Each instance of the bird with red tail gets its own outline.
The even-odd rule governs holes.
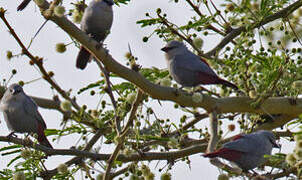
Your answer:
[[[216,151],[209,153],[203,154],[204,157],[213,158],[219,157],[225,159],[234,163],[238,166],[244,171],[246,172],[259,166],[263,164],[266,160],[264,155],[271,155],[272,148],[280,148],[280,145],[276,144],[276,139],[273,133],[269,131],[262,130],[249,134],[242,134],[238,135],[231,141],[224,144],[222,148]]]
[[[169,72],[173,79],[183,87],[194,87],[200,85],[221,84],[232,88],[236,90],[239,88],[232,83],[220,78],[211,68],[205,60],[196,55],[192,52],[181,42],[173,40],[173,41],[168,42],[166,46],[160,49],[166,53],[166,58]]]
[[[30,97],[26,95],[21,86],[17,84],[12,84],[6,91],[3,96],[0,103],[0,110],[3,112],[4,118],[8,127],[12,132],[9,136],[13,135],[15,133],[35,133],[38,135],[37,139],[40,144],[49,148],[53,148],[52,146],[46,137],[44,131],[46,129],[46,125],[41,115],[38,110],[38,108],[36,104]]]

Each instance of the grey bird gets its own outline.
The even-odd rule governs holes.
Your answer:
[[[92,0],[92,1],[86,9],[85,8],[84,14],[81,21],[81,30],[83,31],[90,36],[90,37],[99,42],[103,42],[110,31],[112,25],[113,19],[113,12],[112,7],[114,3],[113,0]],[[92,57],[89,51],[86,50],[85,47],[81,46],[76,61],[76,67],[80,69],[85,69],[85,66],[86,68],[88,62]]]
[[[239,88],[237,86],[227,81],[222,79],[214,72],[206,61],[193,53],[181,42],[173,40],[167,43],[167,45],[160,50],[164,51],[166,54],[166,59],[169,72],[173,79],[183,87],[193,87],[197,86],[201,84],[207,85],[208,84],[221,84],[232,88],[236,90]]]
[[[47,127],[41,115],[38,110],[38,108],[36,104],[30,97],[26,95],[21,86],[17,84],[11,84],[6,91],[3,96],[0,103],[0,110],[3,112],[4,118],[8,127],[12,132],[9,136],[16,132],[19,133],[35,133],[38,135],[37,139],[40,144],[45,146],[49,148],[53,148],[49,141],[47,139],[45,135],[44,131]]]
[[[266,161],[263,155],[271,155],[272,148],[280,148],[280,145],[276,144],[276,139],[273,133],[269,131],[262,130],[249,134],[241,134],[236,136],[233,140],[229,142],[224,144],[222,148],[214,152],[203,154],[204,157],[213,158],[218,157],[223,158],[232,162],[239,166],[243,171],[247,171],[255,168],[261,165]]]

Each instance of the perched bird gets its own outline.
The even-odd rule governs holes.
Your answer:
[[[242,170],[247,171],[263,164],[265,161],[264,155],[271,155],[272,147],[279,148],[281,146],[276,143],[276,139],[273,133],[269,131],[262,130],[249,134],[241,134],[236,136],[233,140],[229,142],[224,144],[222,148],[214,152],[203,154],[204,157],[213,158],[218,157],[223,158],[232,162],[239,166]]]
[[[0,110],[3,111],[5,121],[8,127],[12,132],[9,136],[16,132],[19,133],[36,133],[38,136],[38,141],[40,144],[50,148],[52,148],[52,146],[45,136],[44,131],[46,129],[46,125],[42,117],[38,111],[38,108],[36,104],[30,97],[26,95],[21,86],[17,84],[11,84],[6,91],[3,96],[0,103]]]
[[[167,64],[170,74],[175,81],[184,87],[194,87],[201,84],[221,84],[232,88],[237,90],[238,88],[237,86],[229,82],[218,77],[218,75],[212,70],[207,62],[196,55],[190,51],[188,49],[182,42],[176,41],[175,40],[167,43],[167,45],[160,50],[165,51],[166,55]]]
[[[110,31],[112,25],[113,19],[113,14],[112,5],[114,4],[113,0],[92,0],[92,1],[86,9],[85,8],[84,14],[81,21],[81,29],[92,38],[99,42],[103,42]],[[86,66],[89,60],[92,58],[90,52],[85,49],[85,47],[81,46],[80,51],[77,57],[76,63],[76,67],[80,69],[84,69]]]
[[[23,0],[21,4],[17,7],[17,11],[21,11],[28,5],[31,0]]]

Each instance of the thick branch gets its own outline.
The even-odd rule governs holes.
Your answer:
[[[7,142],[11,142],[17,144],[23,145],[29,147],[45,152],[48,156],[55,155],[63,155],[78,156],[65,163],[66,165],[70,165],[78,162],[81,158],[89,158],[94,160],[105,161],[110,158],[111,154],[99,154],[90,152],[85,150],[83,151],[75,149],[51,149],[44,146],[37,144],[32,143],[34,142],[26,142],[22,139],[16,138],[14,137],[0,136],[0,141]],[[205,143],[200,145],[192,146],[178,151],[168,152],[149,152],[142,155],[138,153],[134,153],[130,155],[119,154],[116,158],[117,161],[127,162],[140,161],[163,160],[172,160],[195,154],[200,153],[205,151],[207,146]],[[56,168],[47,172],[52,174],[57,172]]]

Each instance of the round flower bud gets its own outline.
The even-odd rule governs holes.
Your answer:
[[[203,98],[203,95],[200,93],[195,93],[192,95],[192,99],[195,103],[199,103],[202,102]]]
[[[302,87],[302,81],[300,80],[296,81],[294,81],[292,85],[293,88],[296,89],[301,89]]]
[[[73,20],[73,22],[79,24],[81,21],[82,17],[82,13],[77,10],[74,10],[72,14]]]
[[[295,149],[298,150],[302,150],[302,140],[298,140],[297,142],[296,140],[296,145]]]
[[[218,180],[229,180],[229,178],[227,174],[220,174],[217,179]]]
[[[98,180],[103,180],[103,178],[104,174],[100,173],[102,174],[98,174],[96,178]]]
[[[66,164],[62,163],[64,164],[60,164],[57,168],[58,172],[62,174],[64,174],[68,172],[68,168],[67,168]]]
[[[96,122],[97,129],[98,128],[102,128],[104,126],[104,122],[102,120],[98,119]]]
[[[70,101],[64,100],[66,101],[62,101],[60,104],[60,108],[64,111],[66,112],[71,111],[72,108],[71,107],[72,105]]]
[[[301,160],[302,158],[302,150],[300,149],[295,149],[294,154],[294,155],[296,159]]]
[[[137,94],[133,92],[133,93],[128,94],[126,98],[126,102],[130,104],[131,104],[135,101],[136,95]]]
[[[229,124],[228,126],[228,130],[231,131],[231,132],[235,130],[235,125],[233,124]]]
[[[7,51],[6,54],[7,59],[10,60],[13,56],[12,51]]]
[[[302,134],[297,134],[294,136],[294,140],[297,142],[300,140],[302,140]]]
[[[257,96],[257,92],[253,90],[249,91],[249,97],[253,99],[255,99]]]
[[[171,180],[171,174],[167,172],[167,173],[162,174],[161,176],[161,180]]]
[[[199,49],[201,49],[203,45],[203,40],[200,38],[196,38],[193,40],[193,44]]]
[[[63,17],[65,12],[65,7],[61,6],[56,6],[54,9],[54,14],[59,17]]]
[[[226,10],[229,12],[233,11],[235,9],[234,5],[230,3],[231,4],[227,4],[226,6]]]
[[[294,166],[296,162],[296,160],[295,156],[291,153],[287,154],[286,158],[286,162],[291,166]]]
[[[30,158],[32,153],[31,150],[27,149],[23,149],[21,152],[21,154],[22,158],[27,159],[29,159]]]
[[[160,80],[160,85],[168,87],[170,87],[172,83],[171,82],[170,78],[166,77]]]
[[[25,180],[25,178],[26,180],[25,175],[23,171],[19,171],[15,173],[14,172],[13,179],[14,180]]]
[[[44,4],[44,0],[34,0],[37,5],[40,6]]]
[[[64,53],[66,50],[66,45],[63,43],[57,43],[56,46],[56,51],[59,53]]]
[[[132,57],[131,53],[129,52],[128,51],[125,55],[126,58],[129,59]]]
[[[145,176],[146,176],[150,173],[150,169],[147,165],[143,164],[141,167],[142,174]]]
[[[149,172],[145,177],[144,175],[144,180],[154,180],[155,175],[151,172]]]

